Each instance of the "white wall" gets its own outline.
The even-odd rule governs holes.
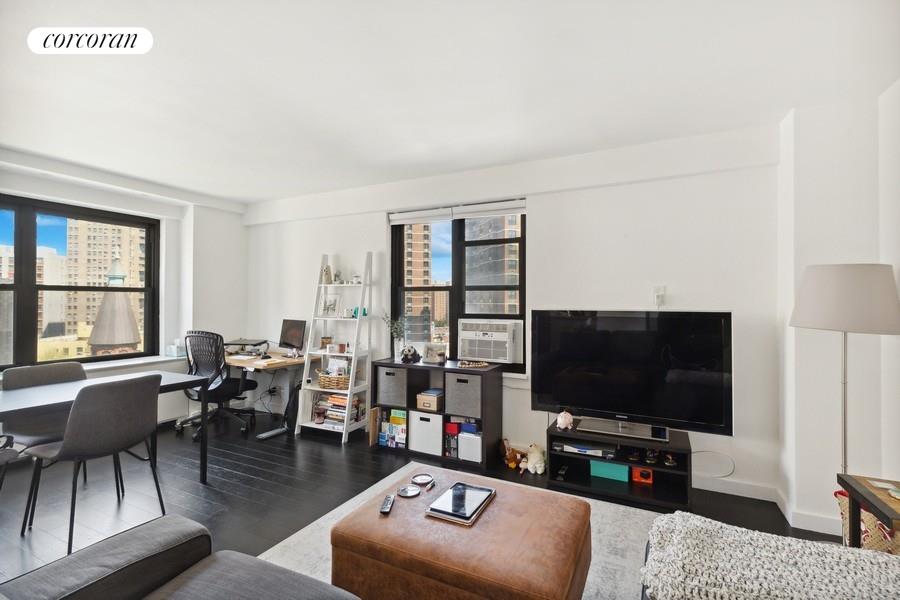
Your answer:
[[[667,286],[666,309],[733,311],[734,437],[690,433],[695,450],[715,450],[735,459],[736,470],[725,487],[705,476],[721,473],[720,457],[703,454],[696,456],[695,486],[733,490],[739,485],[744,493],[769,497],[776,483],[778,389],[774,323],[776,292],[776,170],[772,165],[724,172],[528,197],[528,309],[652,309],[651,292],[653,285]],[[514,414],[529,410],[529,393],[510,393],[505,404],[505,412]],[[536,420],[528,438],[540,441],[547,420]]]
[[[900,79],[880,96],[878,106],[879,129],[878,133],[879,149],[879,169],[880,251],[882,262],[894,265],[895,278],[900,282]],[[883,465],[882,476],[900,481],[900,436],[897,431],[897,425],[900,421],[900,336],[883,336],[881,341],[882,347],[882,399],[881,429]]]
[[[780,323],[783,339],[780,354],[783,368],[781,491],[781,507],[795,527],[840,533],[840,523],[832,493],[836,487],[835,474],[840,470],[840,378],[841,336],[835,332],[788,328],[785,324],[792,305],[793,292],[806,265],[823,263],[872,262],[879,261],[878,153],[877,142],[878,118],[875,99],[864,99],[795,109],[782,125],[782,181],[786,186],[779,195],[779,270],[782,274]],[[850,334],[848,355],[849,359],[848,469],[852,473],[881,473],[881,430],[878,424],[881,411],[881,341],[878,336]]]
[[[349,216],[276,223],[249,228],[247,261],[250,266],[246,283],[251,293],[245,331],[250,336],[259,336],[278,341],[282,319],[289,318],[306,320],[309,336],[321,255],[328,254],[330,264],[347,277],[363,273],[365,252],[373,251],[373,305],[370,309],[374,352],[372,358],[380,358],[390,354],[387,330],[380,317],[390,310],[389,280],[390,276],[389,251],[390,243],[387,216],[383,211]],[[354,306],[357,301],[350,298],[355,288],[347,288],[342,306]],[[274,383],[285,389],[287,382],[283,373]],[[349,325],[332,323],[331,327],[350,332]],[[262,376],[257,379],[268,386],[270,376]],[[280,409],[280,403],[274,402],[273,409]]]
[[[188,222],[192,227],[189,234],[191,251],[185,254],[185,258],[192,260],[188,280],[190,284],[190,323],[185,323],[185,328],[203,329],[221,333],[226,340],[249,335],[245,328],[250,293],[258,302],[257,289],[247,285],[248,265],[252,264],[255,270],[259,263],[248,263],[247,248],[247,233],[240,214],[201,206],[194,206],[189,209],[192,213]]]
[[[735,368],[735,437],[691,433],[695,448],[720,452],[736,460],[735,474],[726,481],[712,478],[728,472],[728,459],[712,453],[696,456],[695,485],[771,499],[775,497],[778,448],[778,400],[775,313],[776,281],[777,129],[763,128],[676,140],[623,149],[349,191],[251,208],[249,245],[250,287],[267,299],[248,310],[248,331],[275,336],[282,317],[310,318],[319,254],[325,252],[354,257],[366,249],[376,249],[376,279],[384,307],[388,307],[389,231],[384,212],[397,207],[428,207],[449,200],[457,203],[483,199],[487,189],[493,198],[528,196],[528,308],[649,309],[652,285],[668,286],[668,308],[675,310],[730,310],[734,312]],[[549,415],[531,410],[529,381],[505,377],[503,433],[516,444],[543,443]],[[329,210],[343,216],[350,206],[364,213],[344,216],[323,217]],[[383,355],[387,355],[387,332],[381,329]],[[277,213],[286,221],[273,223]]]

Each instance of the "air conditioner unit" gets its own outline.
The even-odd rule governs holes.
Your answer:
[[[506,363],[519,363],[523,362],[524,343],[523,338],[524,322],[515,320],[467,319],[459,319],[458,324],[458,355],[459,359]]]

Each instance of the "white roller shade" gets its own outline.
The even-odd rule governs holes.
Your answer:
[[[526,206],[525,198],[485,203],[461,205],[452,207],[415,211],[398,212],[389,214],[389,221],[391,225],[426,223],[437,221],[464,218],[494,216],[512,214],[524,214]]]
[[[394,213],[389,213],[389,221],[391,225],[399,225],[425,223],[452,219],[452,210],[449,208],[440,208],[435,209],[416,211],[410,211]]]
[[[513,214],[524,214],[526,211],[526,203],[524,198],[520,199],[458,206],[452,208],[452,214],[454,219],[479,217],[498,216]]]

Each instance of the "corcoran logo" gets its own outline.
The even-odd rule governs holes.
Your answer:
[[[153,37],[149,30],[139,27],[37,27],[28,34],[27,43],[32,52],[39,54],[145,54],[153,47]]]

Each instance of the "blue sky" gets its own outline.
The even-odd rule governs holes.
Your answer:
[[[432,253],[432,281],[444,282],[445,281],[449,282],[452,278],[452,264],[451,247],[452,243],[451,232],[451,221],[434,222],[431,227],[432,241],[431,249]]]
[[[67,231],[67,219],[60,217],[38,214],[37,219],[37,245],[50,247],[55,249],[59,255],[66,255]],[[0,210],[0,245],[14,245],[14,212],[7,210]]]
[[[13,245],[14,241],[14,212],[7,210],[0,210],[0,244],[5,245]]]
[[[54,248],[59,255],[67,255],[67,218],[49,215],[37,214],[37,245]]]

